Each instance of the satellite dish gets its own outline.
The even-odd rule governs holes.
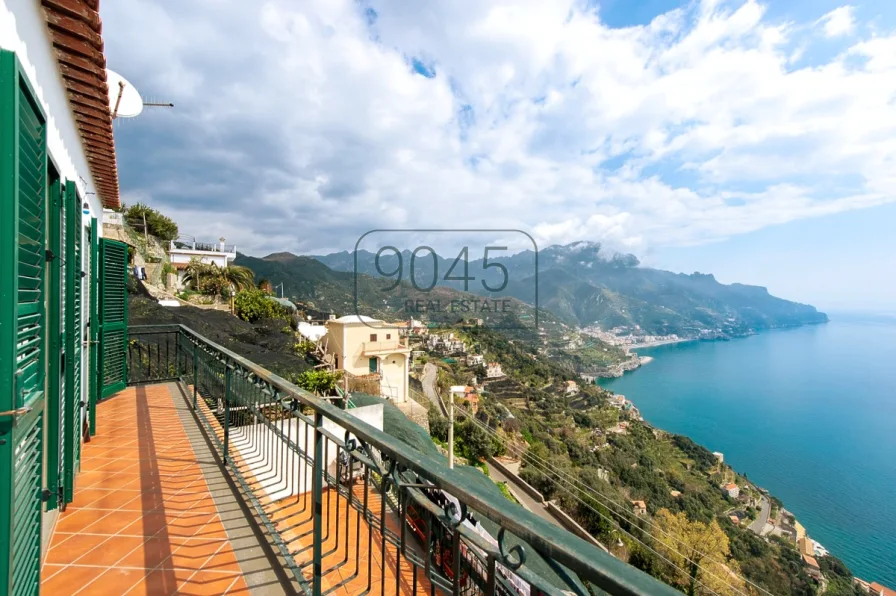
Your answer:
[[[109,104],[113,120],[117,117],[129,118],[138,116],[143,110],[144,104],[142,99],[136,88],[123,77],[114,71],[107,69],[107,82],[109,90]]]

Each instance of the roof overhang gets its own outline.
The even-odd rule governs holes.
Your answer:
[[[104,207],[115,208],[120,207],[120,193],[111,115],[108,105],[108,90],[101,20],[98,13],[100,0],[41,0],[53,47],[73,118],[77,126],[96,192]]]

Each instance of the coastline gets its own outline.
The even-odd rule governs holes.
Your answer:
[[[652,342],[647,342],[639,344],[634,344],[625,347],[626,351],[635,350],[645,348],[649,348],[680,343],[702,341],[698,338],[678,338],[680,339],[668,340],[663,340]]]
[[[802,565],[808,565],[805,555],[810,557],[837,556],[818,541],[812,538],[808,529],[801,524],[794,513],[783,506],[778,511],[777,519],[768,518],[763,528],[758,531],[749,525],[743,528],[767,540],[771,536],[780,536],[788,539],[794,545],[802,559]],[[636,345],[626,346],[626,352],[636,356],[635,350],[679,343],[701,341],[715,341],[735,338],[688,338],[690,339],[667,340]],[[746,475],[740,473],[729,464],[726,464],[732,471],[746,479],[750,486],[756,489],[768,499],[773,499],[783,504],[781,500],[775,497],[773,492],[747,479]],[[640,365],[627,368],[623,372],[634,371],[642,365],[655,359],[651,356],[640,356]],[[829,321],[818,322],[785,328],[769,329],[762,331],[787,330],[812,325],[828,323]],[[853,580],[856,585],[868,585],[870,581],[860,577],[857,573],[853,572]],[[622,396],[611,389],[605,387],[611,394],[624,398],[638,411],[637,405],[631,398]],[[623,376],[619,374],[612,377],[603,377],[607,379]],[[654,425],[644,420],[650,427]],[[804,553],[804,549],[808,549],[809,553]],[[745,338],[755,334],[743,336]],[[872,577],[871,582],[876,580]]]

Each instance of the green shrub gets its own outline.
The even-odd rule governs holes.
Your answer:
[[[236,315],[243,320],[250,322],[255,322],[261,319],[274,318],[288,319],[288,314],[282,305],[268,298],[264,292],[255,288],[249,288],[241,291],[237,293],[234,299],[234,307]]]
[[[317,395],[326,395],[333,392],[337,384],[342,379],[342,371],[338,371],[332,372],[325,369],[311,369],[294,376],[292,380],[294,384],[304,389]]]
[[[162,214],[158,211],[140,203],[127,208],[124,214],[125,219],[129,226],[136,230],[150,234],[164,241],[170,241],[176,239],[178,235],[178,226],[173,220]]]
[[[305,356],[309,354],[314,352],[316,346],[315,342],[305,339],[294,344],[293,350],[296,355],[301,356]]]

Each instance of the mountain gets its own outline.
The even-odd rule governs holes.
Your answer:
[[[509,256],[491,256],[487,264],[480,258],[466,263],[467,269],[480,277],[467,283],[470,291],[480,295],[509,296],[550,311],[567,323],[582,326],[597,325],[604,329],[639,326],[643,332],[654,335],[676,334],[689,337],[718,337],[742,335],[765,329],[827,322],[827,316],[813,307],[771,296],[766,288],[741,284],[721,284],[710,274],[680,274],[641,266],[635,255],[608,252],[598,243],[580,241],[563,246],[554,245],[537,252],[525,251]],[[378,264],[375,254],[361,250],[357,255],[347,252],[311,257],[337,271],[354,271],[382,277],[377,271],[393,271],[400,264],[395,253],[382,255]],[[457,281],[465,263],[424,253],[415,258],[415,280],[428,284],[435,278],[439,286],[463,289],[465,282]],[[485,287],[500,288],[505,277],[501,268],[506,271],[507,284],[500,293],[489,292]],[[405,250],[401,255],[402,263],[410,263],[413,254]]]
[[[380,277],[333,270],[317,259],[286,253],[275,253],[262,258],[238,254],[234,264],[250,267],[258,279],[267,278],[279,291],[279,284],[283,284],[283,295],[319,310],[341,315],[358,313],[392,320],[414,318],[434,323],[457,323],[463,320],[482,319],[484,324],[493,328],[518,328],[535,332],[536,311],[532,306],[512,297],[505,297],[496,307],[491,297],[475,295],[444,286],[437,286],[430,289],[419,289],[406,280],[396,284]],[[538,329],[550,329],[554,335],[563,333],[565,327],[555,316],[541,310],[538,314]]]
[[[250,267],[258,279],[267,279],[278,289],[283,284],[283,295],[301,304],[306,312],[333,313],[337,315],[360,314],[393,321],[414,318],[439,327],[449,327],[479,319],[485,328],[499,331],[509,341],[520,340],[520,345],[527,345],[527,358],[534,360],[540,353],[573,373],[588,373],[605,371],[631,359],[622,349],[608,345],[597,338],[585,337],[549,311],[531,305],[511,296],[478,295],[443,286],[420,290],[407,280],[396,284],[380,277],[333,270],[315,258],[285,253],[275,253],[262,258],[238,254],[234,264]]]

